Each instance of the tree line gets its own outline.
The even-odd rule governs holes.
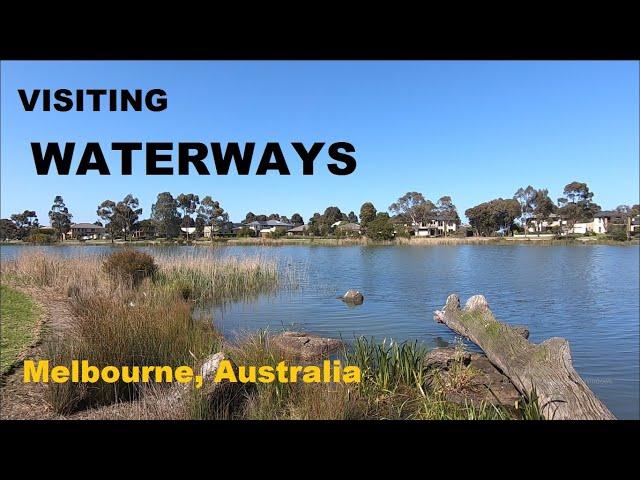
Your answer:
[[[169,191],[158,194],[148,219],[141,219],[142,209],[137,198],[130,194],[118,201],[106,199],[97,206],[96,215],[101,220],[93,224],[103,227],[112,239],[121,238],[128,241],[138,230],[146,238],[175,238],[181,235],[181,228],[185,229],[187,237],[204,237],[206,227],[216,233],[231,233],[233,226],[220,202],[208,195],[201,199],[196,193],[182,193],[174,197]],[[586,183],[574,181],[564,186],[563,195],[554,202],[545,188],[539,189],[530,186],[519,188],[510,199],[497,198],[479,204],[464,211],[475,235],[488,236],[526,230],[531,221],[542,222],[556,216],[565,220],[564,228],[570,230],[577,222],[590,221],[602,208],[593,201],[593,194]],[[397,235],[407,236],[412,232],[416,235],[421,225],[440,220],[461,224],[456,207],[450,196],[443,196],[434,202],[414,190],[401,196],[384,211],[378,211],[372,202],[363,202],[358,215],[353,210],[346,213],[336,206],[329,206],[322,213],[316,212],[308,220],[306,233],[318,236],[336,235],[340,232],[336,225],[347,223],[359,223],[363,233],[375,240],[388,240]],[[41,228],[35,211],[29,210],[11,215],[9,219],[0,219],[0,239],[14,239],[40,242],[63,239],[71,228],[73,217],[61,196],[56,196],[48,213],[50,228]],[[256,214],[250,211],[245,215],[244,224],[259,221],[276,220],[295,226],[304,225],[304,218],[297,212],[290,216],[277,214]],[[615,211],[622,217],[635,216],[640,213],[638,205],[631,206],[619,205]],[[246,228],[240,230],[239,235],[255,234],[253,230]]]

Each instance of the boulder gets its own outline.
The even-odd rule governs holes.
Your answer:
[[[528,340],[530,333],[529,329],[525,326],[520,325],[516,325],[511,328],[518,334],[524,338]]]
[[[364,297],[362,293],[354,289],[350,289],[340,298],[344,301],[351,304],[358,305],[362,304],[364,300]]]
[[[273,337],[272,341],[275,346],[285,352],[295,357],[305,360],[320,358],[328,355],[340,348],[344,344],[340,340],[328,338],[324,338],[309,334],[308,333],[288,331]]]
[[[469,404],[478,406],[483,402],[511,409],[515,409],[515,402],[520,399],[520,394],[508,378],[504,375],[482,354],[457,351],[453,348],[436,348],[428,353],[425,358],[425,365],[428,370],[427,388],[441,391],[446,401],[463,405]]]

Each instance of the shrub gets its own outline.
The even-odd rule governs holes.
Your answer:
[[[103,264],[104,271],[112,277],[116,279],[132,283],[134,285],[139,283],[143,278],[151,276],[157,271],[157,266],[152,256],[148,254],[134,250],[127,250],[110,254]]]
[[[623,225],[612,225],[610,228],[608,233],[610,238],[616,241],[627,241],[627,236],[626,227]]]

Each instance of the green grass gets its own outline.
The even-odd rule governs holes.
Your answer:
[[[40,314],[40,310],[33,300],[26,295],[5,285],[0,285],[0,319],[1,323],[0,330],[0,372],[5,373],[16,361],[21,351],[36,340],[35,328]]]

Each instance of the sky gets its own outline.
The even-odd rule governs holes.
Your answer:
[[[330,206],[358,213],[363,202],[371,201],[381,212],[407,191],[419,191],[434,202],[443,195],[451,196],[462,217],[465,209],[494,198],[511,198],[519,187],[547,188],[553,200],[561,196],[564,185],[575,180],[588,183],[596,202],[606,209],[639,202],[639,66],[638,62],[392,61],[144,61],[69,61],[1,62],[0,217],[35,209],[42,225],[49,224],[47,214],[56,195],[62,195],[76,222],[96,222],[96,207],[105,199],[119,200],[131,193],[139,199],[146,219],[159,192],[212,195],[236,222],[244,219],[246,213],[291,215],[296,211],[306,219]],[[133,176],[121,176],[119,154],[109,149],[112,141],[150,142],[255,142],[258,153],[267,141],[281,144],[292,175],[284,177],[275,172],[256,177],[257,160],[248,176],[229,175],[145,176],[143,152],[134,153]],[[46,89],[165,89],[168,100],[168,109],[161,112],[25,111],[16,90]],[[108,177],[91,170],[86,176],[59,176],[53,167],[48,175],[37,176],[29,142],[72,142],[80,149],[89,141],[100,142],[112,173]],[[335,176],[328,171],[328,144],[345,141],[354,145],[357,170],[348,176]],[[302,176],[302,163],[290,142],[327,143],[315,162],[315,175]],[[206,164],[215,172],[210,156]],[[73,172],[80,157],[74,157]]]

